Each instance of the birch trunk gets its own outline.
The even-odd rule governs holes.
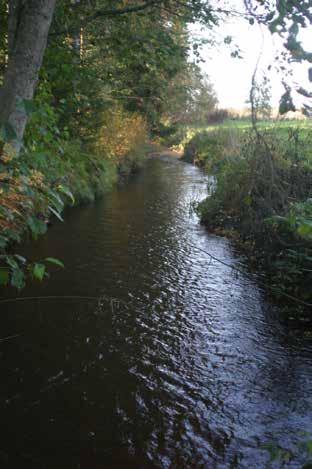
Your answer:
[[[9,0],[8,44],[9,48],[9,60],[4,79],[4,83],[0,91],[0,126],[7,123],[13,128],[16,135],[9,143],[12,145],[16,154],[20,152],[25,128],[27,121],[27,114],[23,108],[19,103],[23,100],[32,100],[38,79],[38,76],[47,42],[47,38],[55,7],[56,0]]]

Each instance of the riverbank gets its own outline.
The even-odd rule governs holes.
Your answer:
[[[154,147],[147,143],[147,134],[142,126],[137,132],[132,131],[132,138],[127,135],[126,141],[116,140],[111,146],[111,152],[101,146],[96,147],[84,146],[78,141],[64,141],[60,150],[53,152],[48,147],[42,152],[26,149],[18,158],[10,158],[4,144],[0,150],[1,157],[0,180],[1,185],[0,222],[0,285],[10,285],[19,289],[25,286],[26,279],[30,276],[41,281],[47,273],[46,260],[39,259],[31,263],[22,256],[16,253],[18,244],[31,237],[35,239],[45,234],[50,223],[55,217],[63,222],[62,212],[66,206],[91,203],[112,189],[115,184],[127,179],[142,168],[148,152],[152,151]],[[48,258],[48,263],[56,263],[62,265],[57,259]],[[115,148],[116,152],[112,153]]]
[[[312,132],[307,128],[290,126],[286,128],[284,123],[281,128],[267,129],[256,132],[250,129],[240,129],[236,127],[222,128],[198,132],[184,147],[184,159],[200,166],[208,173],[214,176],[209,183],[209,196],[197,207],[201,220],[211,231],[231,238],[244,249],[252,265],[256,266],[266,273],[267,281],[270,285],[270,290],[281,302],[286,296],[285,309],[300,315],[309,309],[308,304],[312,302],[311,282],[312,262],[312,204],[311,200],[312,174],[312,157],[311,150]],[[286,294],[297,298],[299,302],[289,305]]]

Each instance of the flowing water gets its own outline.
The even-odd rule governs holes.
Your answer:
[[[16,336],[0,342],[1,410],[0,431],[0,467],[35,468],[200,468],[264,467],[269,459],[265,444],[278,444],[293,451],[296,456],[284,467],[300,467],[300,458],[304,459],[304,451],[298,444],[307,439],[311,429],[312,385],[312,341],[283,323],[275,308],[266,302],[257,282],[227,240],[207,233],[192,210],[192,203],[206,195],[207,178],[197,168],[168,157],[149,160],[145,169],[128,183],[108,194],[95,204],[70,210],[64,223],[55,223],[44,238],[25,246],[24,251],[33,258],[58,257],[66,263],[66,270],[55,269],[49,281],[29,287],[21,294],[56,297],[42,300],[1,304],[1,337]],[[97,297],[101,300],[67,298],[59,299],[59,295]],[[203,251],[207,251],[224,263],[211,258]]]

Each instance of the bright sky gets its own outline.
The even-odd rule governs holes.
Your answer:
[[[272,105],[277,107],[280,96],[285,92],[281,82],[283,77],[282,73],[277,73],[274,69],[276,51],[282,47],[282,41],[278,35],[271,35],[267,29],[258,25],[251,25],[243,19],[233,19],[229,22],[223,24],[214,30],[213,37],[217,33],[220,44],[215,46],[205,45],[202,49],[202,57],[205,61],[202,68],[207,74],[213,84],[219,100],[219,107],[231,107],[239,109],[245,107],[249,94],[252,75],[261,50],[262,52],[257,78],[261,78],[261,70],[271,79],[272,93]],[[294,64],[292,68],[294,75],[293,80],[302,86],[311,89],[311,84],[308,80],[307,64]],[[312,28],[304,28],[300,33],[300,39],[308,51],[312,43]],[[195,25],[191,28],[194,36],[208,38],[212,36],[208,31],[201,31],[199,26]],[[232,58],[231,53],[235,44],[239,45],[243,59]],[[227,36],[232,36],[233,40],[230,46],[225,44],[222,39]],[[271,71],[266,70],[269,64],[273,65]],[[232,0],[237,6],[238,0]]]

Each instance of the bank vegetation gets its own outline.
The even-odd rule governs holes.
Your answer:
[[[197,208],[203,223],[213,232],[231,237],[245,250],[252,264],[266,273],[266,282],[269,286],[268,292],[272,293],[287,305],[290,295],[295,297],[300,301],[290,302],[289,310],[299,312],[308,309],[308,305],[312,301],[312,128],[310,121],[301,124],[297,122],[279,123],[268,122],[258,123],[254,129],[251,124],[235,126],[226,122],[217,128],[197,132],[185,145],[184,158],[202,167],[209,174],[214,176],[209,185],[209,195]]]

